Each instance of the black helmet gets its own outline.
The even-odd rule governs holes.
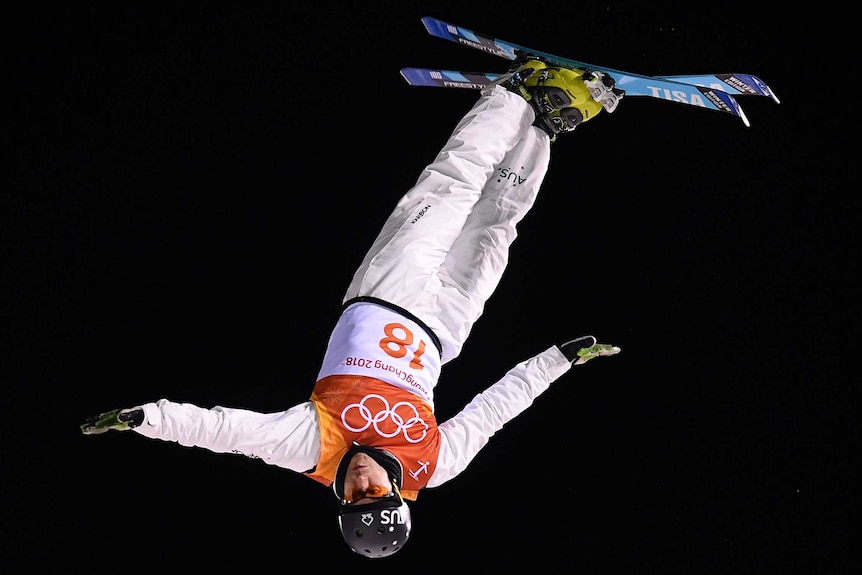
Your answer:
[[[340,530],[346,543],[354,552],[369,558],[382,558],[392,555],[401,549],[409,537],[412,523],[409,507],[401,495],[400,488],[403,470],[397,458],[386,450],[354,444],[341,459],[332,488],[339,500],[339,510],[338,521]],[[386,469],[393,486],[393,492],[370,503],[358,505],[347,504],[343,490],[344,481],[349,461],[356,452],[364,452]]]
[[[338,519],[340,530],[345,541],[354,552],[369,558],[381,558],[389,556],[400,550],[409,538],[411,527],[410,509],[398,493],[393,500],[388,498],[358,506],[341,506]]]

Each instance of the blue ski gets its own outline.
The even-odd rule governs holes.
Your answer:
[[[502,74],[472,72],[424,68],[408,67],[400,70],[403,78],[412,86],[431,86],[473,89],[481,89],[491,84],[499,78]]]
[[[531,55],[564,67],[599,71],[609,74],[616,82],[617,87],[625,90],[626,96],[642,96],[672,101],[732,114],[740,118],[746,126],[751,125],[733,95],[751,95],[770,96],[778,103],[778,98],[765,82],[755,76],[748,74],[683,75],[663,77],[646,76],[595,65],[561,57],[508,42],[430,17],[423,17],[422,22],[431,35],[474,48],[512,61],[523,55]],[[469,88],[481,88],[499,78],[500,74],[493,74],[447,70],[415,68],[405,68],[401,72],[406,81],[412,85]]]
[[[474,88],[481,88],[499,78],[503,74],[495,73],[469,72],[466,71],[408,67],[402,70],[402,75],[411,85]],[[777,98],[771,90],[760,79],[755,76],[744,74],[714,74],[710,75],[678,76],[666,76],[658,78],[719,90],[736,95],[753,95],[770,96],[777,102]],[[582,69],[598,70],[599,67],[585,64]]]
[[[473,72],[425,68],[407,67],[400,70],[403,78],[412,86],[432,86],[452,88],[481,89],[491,84],[499,78],[501,74]],[[727,112],[738,116],[746,126],[750,125],[745,113],[730,94],[721,92],[719,103],[712,105],[698,104],[694,97],[682,101],[686,103]],[[700,91],[698,86],[688,86],[689,91]],[[626,97],[630,96],[630,92],[626,91]],[[596,70],[600,68],[593,67],[589,69]],[[720,102],[727,105],[721,107]],[[618,80],[617,87],[621,86]]]

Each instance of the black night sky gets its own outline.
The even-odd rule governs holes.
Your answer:
[[[491,571],[531,568],[589,574],[835,574],[853,571],[851,525],[859,515],[860,393],[853,366],[859,350],[860,200],[840,153],[850,105],[832,103],[831,86],[812,85],[811,47],[827,47],[808,17],[747,14],[751,3],[665,3],[658,9],[631,2],[523,4],[435,1],[330,5],[278,2],[164,2],[30,7],[7,21],[14,29],[6,80],[10,176],[0,191],[3,337],[2,573],[108,572],[294,572],[312,567],[438,574],[461,566]],[[503,73],[509,62],[428,36],[419,21],[425,14],[562,56],[652,75],[743,72],[761,76],[782,100],[739,96],[752,126],[718,112],[644,98],[625,98],[618,110],[557,139],[540,199],[521,227],[506,275],[458,360],[446,366],[436,391],[438,418],[444,421],[515,364],[555,344],[589,332],[622,347],[622,354],[574,369],[494,438],[464,474],[440,488],[423,492],[413,507],[414,532],[404,551],[380,564],[355,557],[340,540],[331,492],[299,475],[249,459],[153,441],[131,433],[84,437],[77,427],[88,415],[161,399],[277,412],[308,398],[347,283],[385,218],[478,95],[468,90],[409,87],[398,74],[407,65]]]

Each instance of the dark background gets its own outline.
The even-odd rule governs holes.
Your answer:
[[[858,389],[860,200],[842,156],[853,108],[839,63],[826,59],[831,34],[807,13],[775,15],[749,3],[520,3],[437,1],[331,5],[277,2],[136,3],[133,7],[34,4],[9,21],[14,42],[7,74],[7,183],[0,192],[3,337],[2,518],[0,570],[5,574],[93,570],[165,572],[183,566],[210,572],[345,568],[431,574],[473,564],[484,572],[531,568],[595,574],[847,573],[857,566],[850,526],[859,514],[860,396]],[[513,248],[510,267],[459,359],[446,366],[437,393],[438,416],[444,421],[516,363],[567,339],[590,332],[623,348],[622,355],[574,369],[494,438],[464,474],[439,489],[425,491],[413,506],[414,532],[406,549],[383,564],[356,558],[339,539],[331,493],[301,476],[260,462],[152,441],[132,433],[84,437],[77,426],[89,415],[162,398],[275,412],[307,399],[349,279],[391,209],[435,154],[477,93],[407,86],[398,75],[403,66],[425,66],[503,73],[507,61],[426,35],[419,17],[429,15],[548,52],[650,75],[741,71],[762,77],[783,101],[740,96],[752,126],[717,112],[637,97],[556,141],[546,183]]]

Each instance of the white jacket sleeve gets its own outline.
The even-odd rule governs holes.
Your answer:
[[[427,487],[436,487],[455,477],[462,472],[496,432],[531,405],[536,397],[548,389],[551,383],[571,369],[571,364],[557,346],[553,346],[540,354],[515,366],[500,380],[483,392],[479,394],[458,414],[439,425],[441,436],[441,446],[435,471],[428,483]]]
[[[176,442],[183,446],[204,448],[217,453],[234,453],[260,459],[269,464],[300,472],[307,471],[316,465],[320,452],[320,440],[316,409],[311,402],[304,402],[285,411],[270,413],[261,413],[247,410],[219,407],[207,409],[186,403],[175,403],[162,398],[157,402],[138,406],[145,412],[145,422],[132,430],[149,438]]]

